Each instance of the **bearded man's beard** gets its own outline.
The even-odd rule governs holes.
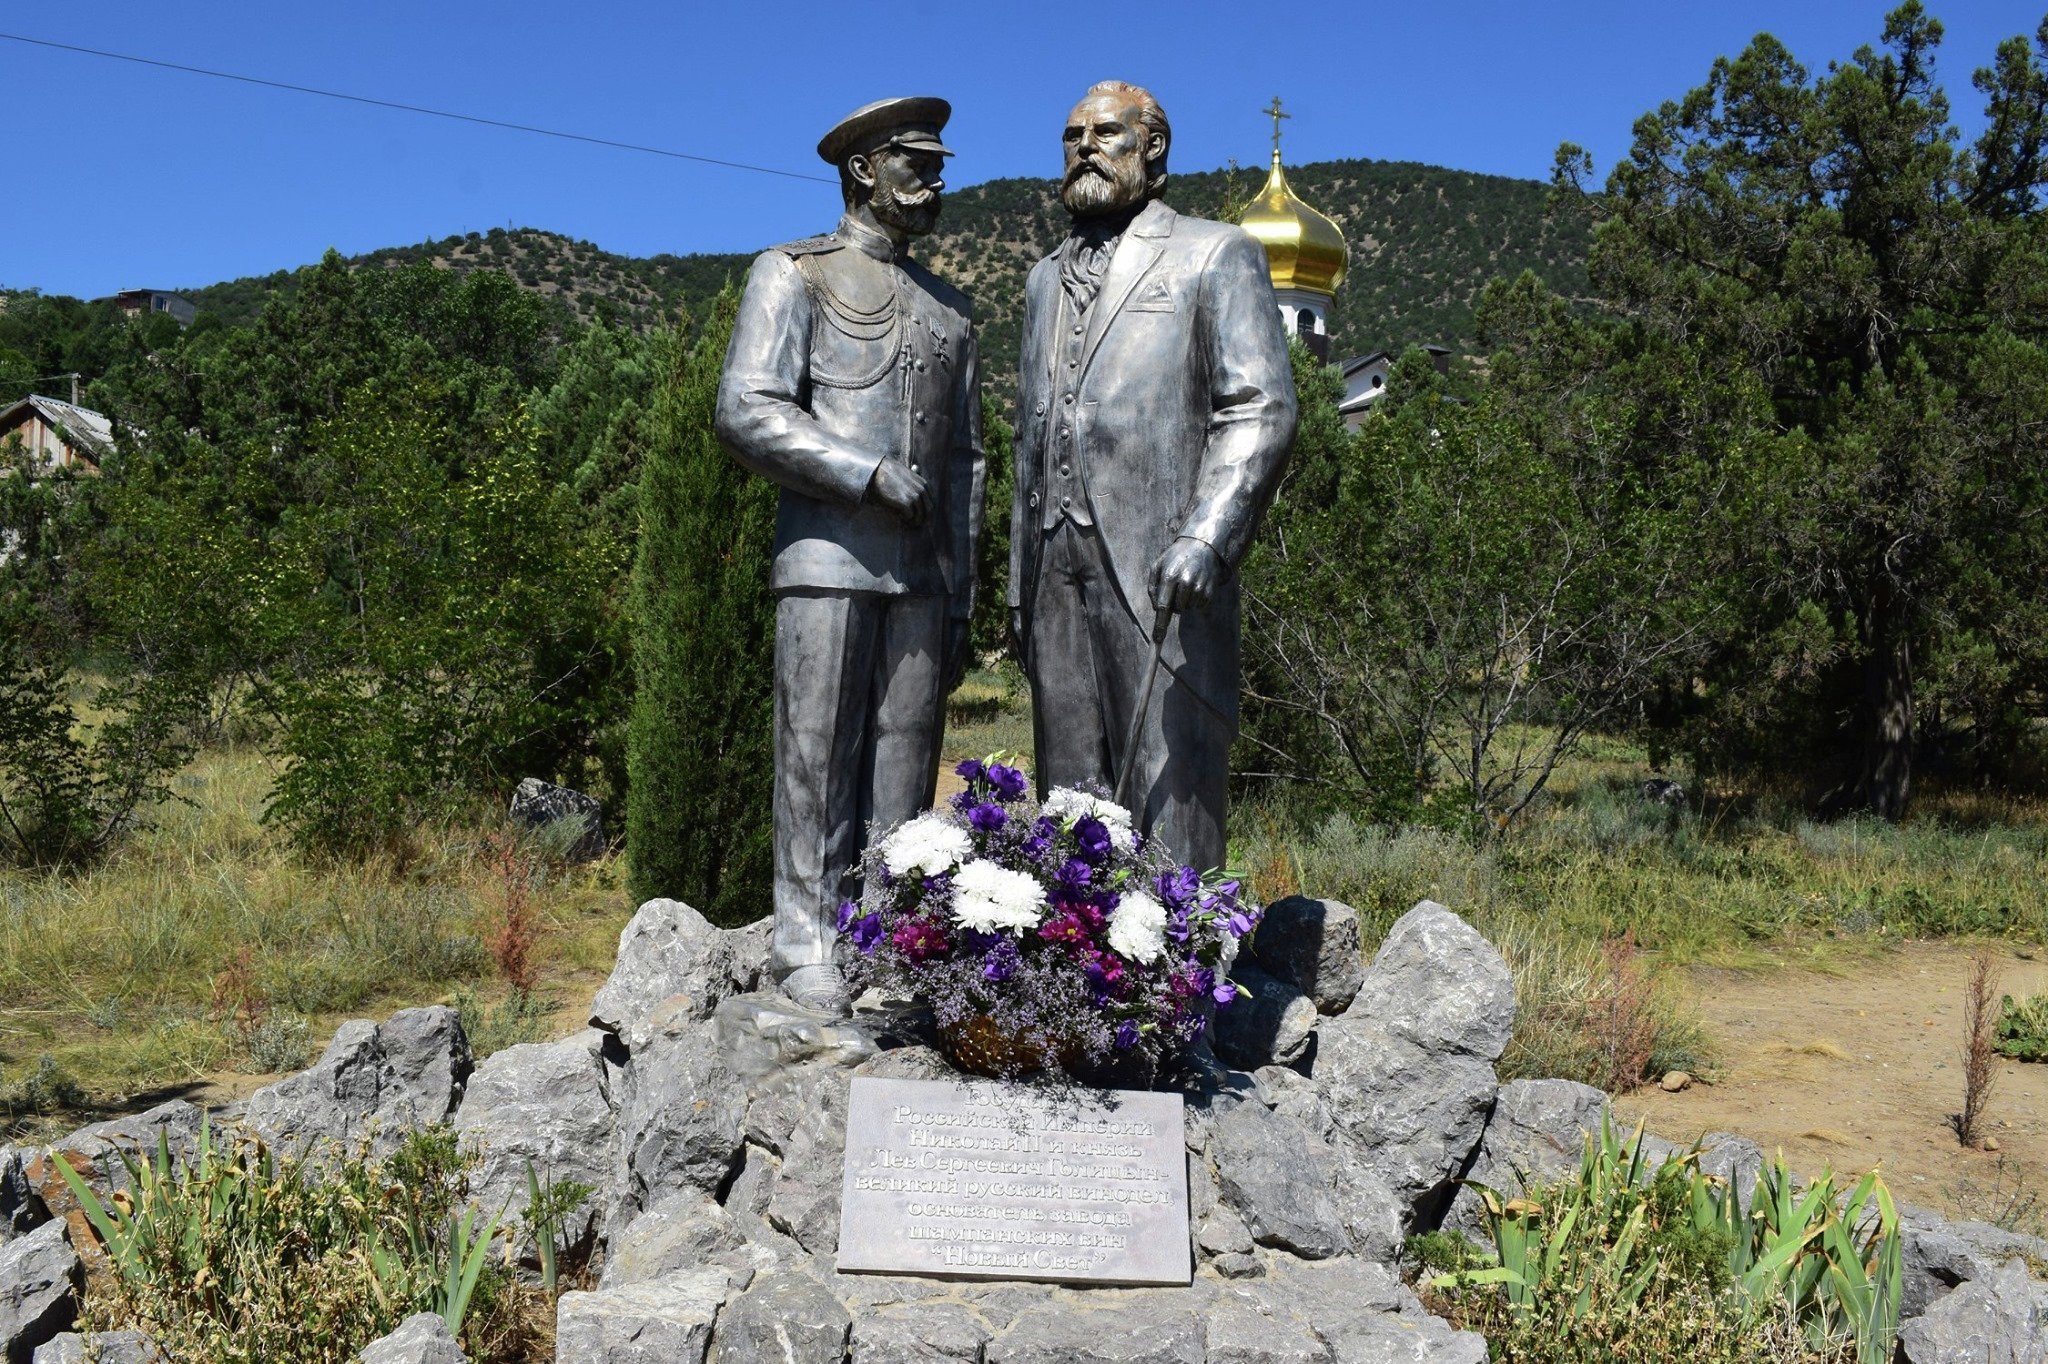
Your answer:
[[[942,195],[937,191],[921,189],[910,193],[902,193],[887,185],[877,184],[872,193],[869,206],[877,220],[913,236],[927,235],[935,228],[942,206]]]
[[[1146,200],[1148,188],[1147,165],[1141,152],[1116,159],[1104,159],[1100,162],[1079,161],[1069,173],[1061,189],[1061,202],[1075,218],[1090,218],[1112,214],[1137,207]]]

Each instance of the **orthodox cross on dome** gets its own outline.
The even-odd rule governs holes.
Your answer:
[[[1276,95],[1273,99],[1270,106],[1261,111],[1273,118],[1273,147],[1275,158],[1279,158],[1281,137],[1281,120],[1293,117],[1283,110],[1280,98]]]

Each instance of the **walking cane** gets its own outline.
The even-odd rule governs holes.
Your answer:
[[[1134,720],[1128,736],[1112,802],[1127,809],[1126,798],[1131,778],[1135,769],[1138,744],[1147,720],[1155,684],[1162,662],[1164,642],[1174,614],[1169,607],[1159,605],[1156,609],[1151,636],[1152,646],[1150,659]]]

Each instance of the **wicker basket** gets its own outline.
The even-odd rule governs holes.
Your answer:
[[[1026,1039],[1004,1031],[987,1015],[976,1015],[955,1024],[939,1026],[941,1044],[949,1058],[963,1071],[991,1078],[1006,1078],[1059,1065],[1062,1059],[1040,1042]]]

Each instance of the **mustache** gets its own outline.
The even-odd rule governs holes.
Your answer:
[[[1114,180],[1114,173],[1109,165],[1088,158],[1081,158],[1066,175],[1065,182],[1071,184],[1085,175],[1093,175],[1106,180]]]

